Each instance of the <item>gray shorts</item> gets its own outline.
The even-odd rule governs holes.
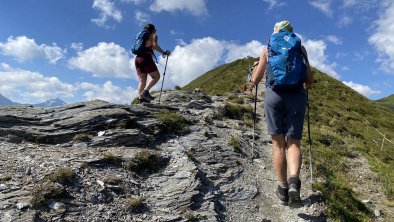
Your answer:
[[[306,95],[304,89],[294,92],[277,92],[268,87],[266,87],[264,103],[265,117],[267,123],[268,133],[269,135],[273,135],[282,134],[288,137],[301,140],[302,136],[303,127],[304,119],[306,108]]]

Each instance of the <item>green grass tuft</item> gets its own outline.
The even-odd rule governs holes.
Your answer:
[[[241,105],[229,103],[226,103],[224,109],[224,117],[226,117],[232,119],[241,120],[248,119],[252,119],[253,117],[253,108],[249,105]]]
[[[103,157],[104,160],[110,164],[117,165],[121,164],[122,163],[122,159],[117,156],[114,154],[110,152],[105,152],[107,153],[104,153],[102,157]]]
[[[240,97],[236,95],[231,95],[228,97],[228,101],[232,103],[240,104],[244,104],[244,98],[242,97]]]
[[[12,179],[11,175],[1,175],[0,178],[0,182],[4,182],[12,180]]]
[[[186,129],[189,124],[189,122],[183,117],[180,114],[166,110],[161,110],[160,113],[154,115],[156,119],[163,123],[163,124],[169,132],[179,133],[183,133]]]
[[[64,185],[68,185],[73,184],[74,181],[76,177],[76,175],[72,169],[68,167],[62,167],[64,168],[60,168],[54,172],[44,178],[44,180],[48,180],[53,182],[55,183],[59,183]]]
[[[32,196],[31,203],[33,208],[38,208],[42,206],[47,203],[50,199],[59,198],[65,198],[69,197],[69,195],[62,185],[55,183],[51,181],[47,181],[38,184],[35,186],[32,192]]]
[[[131,170],[129,171],[135,172],[140,174],[149,173],[154,173],[158,171],[164,164],[164,160],[158,153],[146,150],[144,150],[137,152],[137,153],[133,159],[134,160],[127,161],[125,165],[126,169]]]
[[[190,160],[191,160],[196,164],[200,164],[200,163],[196,157],[195,156],[195,149],[193,148],[191,148],[187,150],[186,153],[186,154]]]
[[[241,147],[239,141],[232,135],[230,139],[229,144],[233,149],[234,152],[240,153],[241,151]]]
[[[135,213],[142,213],[145,209],[145,205],[141,199],[137,198],[128,198],[125,202],[126,209],[130,212]]]
[[[91,137],[87,134],[85,133],[81,133],[76,135],[75,136],[73,139],[74,142],[87,142],[91,141]]]

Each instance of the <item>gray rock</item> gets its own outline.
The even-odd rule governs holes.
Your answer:
[[[55,201],[52,202],[52,203],[47,206],[51,209],[52,209],[57,212],[62,213],[66,211],[66,207],[64,203]]]
[[[381,210],[377,209],[375,209],[374,212],[375,217],[381,217],[382,215],[382,214]]]
[[[5,175],[12,175],[12,181],[2,181],[0,185],[0,221],[179,221],[194,220],[207,221],[258,221],[264,218],[272,218],[272,221],[297,221],[297,214],[304,211],[290,212],[282,211],[286,216],[278,216],[271,213],[278,211],[277,204],[272,202],[275,197],[271,190],[275,183],[271,166],[270,149],[265,142],[269,135],[256,136],[256,153],[262,155],[253,161],[247,159],[250,148],[251,127],[243,126],[240,121],[228,119],[223,121],[221,117],[226,99],[222,97],[210,97],[200,91],[189,92],[181,91],[164,91],[160,105],[154,99],[150,104],[132,105],[117,105],[98,100],[67,105],[53,108],[17,107],[0,107],[0,171]],[[158,121],[155,116],[163,109],[177,113],[189,121],[188,131],[177,134],[163,130],[163,121]],[[237,152],[229,143],[231,135],[237,135],[241,152]],[[36,186],[49,178],[55,181],[52,185],[38,191]],[[33,197],[41,201],[41,207],[30,209],[28,200],[33,200]],[[141,172],[135,170],[136,164],[140,164]],[[315,202],[312,206],[321,206],[322,202]],[[317,215],[322,212],[313,209],[313,213]],[[40,194],[46,196],[42,201]],[[70,168],[73,174],[68,176]]]
[[[16,205],[19,210],[22,210],[28,208],[30,205],[30,203],[26,202],[18,202]]]
[[[32,171],[30,166],[28,166],[27,168],[26,166],[25,175],[31,175]]]
[[[0,184],[0,191],[6,190],[7,189],[7,185],[5,184]]]

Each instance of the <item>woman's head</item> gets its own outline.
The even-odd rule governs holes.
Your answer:
[[[144,28],[149,31],[151,32],[155,32],[156,30],[154,25],[150,23],[149,23],[147,24],[146,24]]]
[[[274,33],[281,32],[293,32],[293,28],[290,22],[285,20],[283,21],[277,22],[274,27]]]

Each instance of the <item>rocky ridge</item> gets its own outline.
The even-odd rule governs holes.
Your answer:
[[[325,207],[321,200],[320,192],[311,192],[305,177],[302,193],[303,207],[294,210],[280,204],[274,193],[276,184],[272,166],[270,140],[264,129],[261,107],[258,111],[259,118],[254,155],[255,159],[251,159],[251,149],[252,127],[245,121],[225,117],[226,97],[210,97],[198,90],[193,92],[175,91],[165,91],[161,98],[162,104],[117,105],[98,100],[90,102],[71,104],[54,108],[34,108],[30,106],[12,107],[0,107],[0,221],[183,221],[325,221],[324,212]],[[166,116],[177,120],[167,122]],[[246,103],[254,103],[245,97]],[[177,128],[183,123],[185,128]]]

